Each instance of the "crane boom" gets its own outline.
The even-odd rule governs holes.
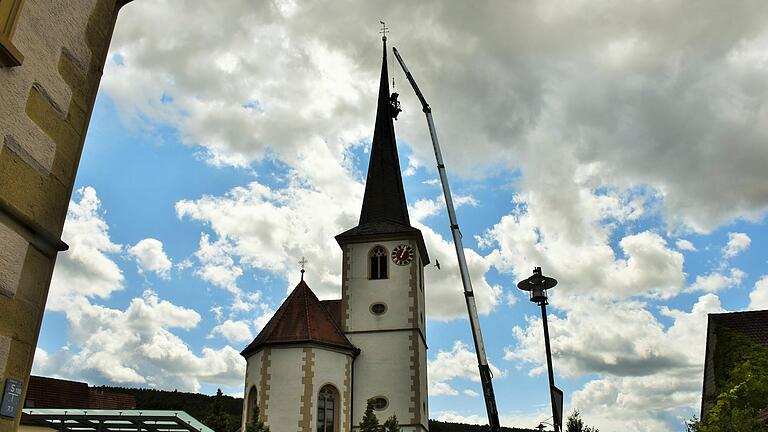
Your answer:
[[[396,48],[393,47],[393,51],[408,80],[420,101],[427,120],[430,135],[437,163],[438,170],[450,222],[450,226],[456,251],[465,298],[469,316],[485,402],[491,432],[500,432],[500,426],[492,382],[492,374],[488,364],[480,326],[474,294],[464,252],[461,233],[458,224],[445,168],[432,116],[432,110],[419,88]]]

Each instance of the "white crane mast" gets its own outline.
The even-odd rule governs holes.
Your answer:
[[[492,382],[492,375],[488,363],[480,327],[475,298],[463,248],[462,237],[458,224],[446,172],[430,107],[405,64],[397,49],[393,47],[393,51],[422,105],[423,111],[425,113],[432,142],[449,218],[451,230],[458,260],[460,273],[471,326],[480,375],[491,432],[500,432],[500,426]]]

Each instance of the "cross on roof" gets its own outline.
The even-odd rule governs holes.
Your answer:
[[[301,260],[297,262],[301,265],[301,279],[303,282],[303,276],[305,272],[305,265],[308,261],[302,256]]]
[[[383,34],[383,39],[387,40],[386,39],[386,35],[388,31],[389,33],[389,29],[386,25],[385,22],[381,21],[380,22],[382,26],[382,27],[379,33],[382,34]]]

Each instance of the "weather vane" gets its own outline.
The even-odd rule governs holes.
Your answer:
[[[301,260],[298,262],[301,266],[301,279],[303,282],[303,278],[305,271],[305,265],[308,261],[302,256]]]
[[[382,27],[380,31],[380,34],[383,34],[383,39],[386,40],[386,35],[389,30],[389,29],[383,21],[380,21]]]

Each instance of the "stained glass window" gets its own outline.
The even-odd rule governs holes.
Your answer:
[[[318,397],[317,432],[336,432],[336,428],[335,424],[337,407],[338,394],[334,387],[326,384],[320,391]]]

